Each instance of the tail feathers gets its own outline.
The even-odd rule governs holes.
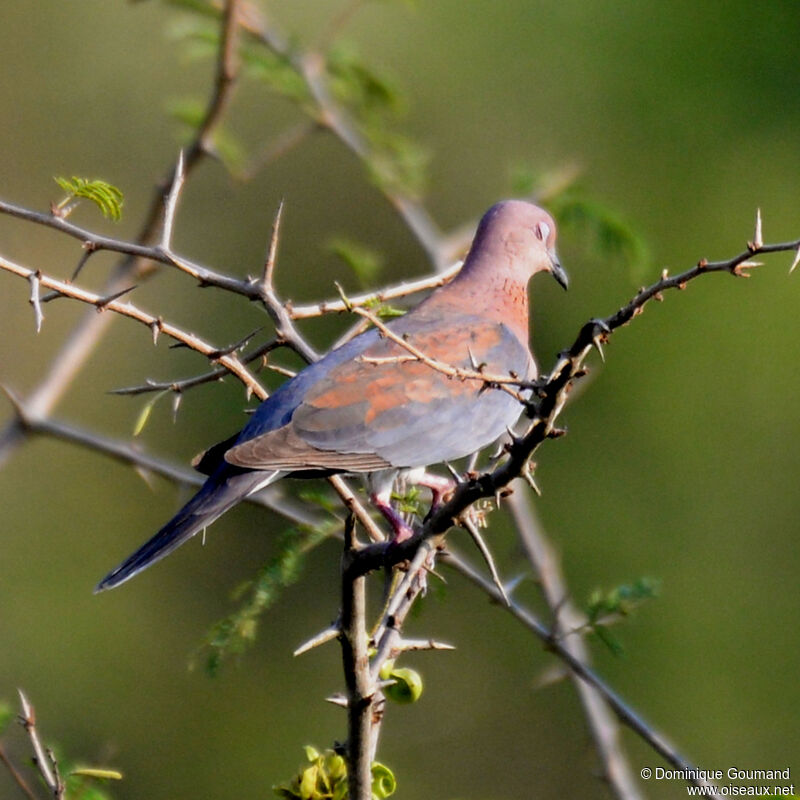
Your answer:
[[[118,586],[169,554],[197,533],[212,523],[226,511],[250,494],[264,487],[281,476],[279,472],[249,471],[231,475],[212,475],[189,502],[149,540],[99,582],[95,589],[95,593]]]

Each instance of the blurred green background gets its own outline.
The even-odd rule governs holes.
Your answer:
[[[538,452],[539,509],[576,599],[646,574],[661,579],[661,594],[615,632],[627,651],[622,659],[594,646],[599,671],[694,762],[707,768],[795,768],[800,782],[800,596],[799,590],[800,371],[798,364],[800,277],[787,278],[791,256],[784,253],[747,281],[716,274],[668,297],[615,336],[592,381],[562,416],[570,435]],[[797,67],[800,13],[797,2],[547,0],[443,0],[415,4],[367,2],[341,35],[405,89],[409,106],[401,127],[431,154],[426,204],[444,230],[459,225],[510,193],[516,165],[543,172],[578,165],[587,194],[620,212],[647,240],[652,258],[647,270],[593,254],[584,237],[562,235],[559,251],[573,283],[568,295],[543,280],[535,285],[534,346],[545,369],[587,318],[610,313],[661,271],[741,252],[760,205],[768,243],[800,237],[800,84]],[[303,577],[265,617],[256,646],[213,678],[186,667],[211,624],[234,608],[230,591],[266,561],[285,523],[253,508],[239,508],[214,525],[204,548],[197,541],[117,591],[93,597],[94,583],[169,517],[180,499],[173,485],[157,479],[152,491],[132,470],[66,444],[39,439],[26,444],[0,474],[0,697],[16,703],[15,688],[23,686],[38,709],[41,732],[75,758],[122,768],[118,798],[270,797],[271,785],[294,774],[306,742],[325,747],[345,734],[344,715],[322,699],[342,687],[335,644],[293,660],[292,648],[336,617],[338,546],[331,542],[314,551]],[[206,98],[214,65],[189,57],[174,35],[187,16],[155,1],[87,0],[55,3],[4,0],[0,38],[5,74],[0,86],[0,196],[43,211],[59,194],[52,175],[103,177],[125,191],[125,217],[116,225],[81,207],[74,221],[124,237],[134,236],[156,180],[176,155],[181,129],[167,111],[177,100]],[[454,653],[419,655],[408,661],[425,675],[426,692],[417,706],[390,708],[380,757],[396,771],[404,798],[608,797],[574,691],[568,681],[540,690],[535,680],[554,660],[512,620],[454,575],[431,594],[409,629],[459,645]],[[333,138],[320,133],[245,183],[230,179],[219,163],[206,162],[190,180],[177,222],[176,247],[195,259],[242,276],[259,270],[277,202],[286,201],[278,274],[280,292],[296,301],[331,296],[334,279],[357,289],[355,276],[324,250],[332,236],[346,235],[382,252],[386,264],[376,283],[424,274],[429,268],[423,254],[350,154]],[[57,411],[59,417],[129,438],[142,400],[108,396],[108,389],[203,371],[199,356],[150,344],[148,331],[118,319]],[[44,329],[35,337],[26,283],[0,274],[0,381],[23,395],[34,386],[83,309],[62,301],[47,305]],[[173,425],[167,403],[157,406],[142,445],[180,463],[242,424],[243,392],[231,382],[194,390]],[[264,323],[257,309],[165,273],[136,291],[134,301],[224,345]],[[252,152],[300,119],[293,107],[248,80],[240,86],[227,128]],[[79,254],[76,243],[43,229],[0,217],[0,254],[60,276],[70,275]],[[263,5],[301,43],[318,41],[343,3],[296,0]],[[526,569],[519,549],[498,515],[489,535],[505,576]],[[664,764],[630,733],[625,733],[633,770]],[[91,261],[81,282],[97,288],[115,260],[104,253]],[[334,319],[303,328],[323,348],[344,322]],[[684,797],[680,783],[652,781],[643,787],[650,798]],[[0,769],[0,797],[17,791]],[[16,736],[9,747],[20,758],[25,744]]]

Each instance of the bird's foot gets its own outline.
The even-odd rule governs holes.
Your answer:
[[[410,539],[414,533],[413,529],[394,508],[386,497],[376,493],[371,495],[370,499],[372,504],[382,515],[387,521],[392,529],[392,534],[391,543],[396,544]]]

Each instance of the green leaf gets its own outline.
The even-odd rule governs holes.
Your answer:
[[[246,154],[245,149],[241,142],[232,134],[223,128],[220,128],[215,131],[213,138],[213,143],[216,154],[228,170],[233,173],[239,172],[243,167],[246,161]]]
[[[422,495],[420,488],[416,486],[408,486],[403,494],[393,491],[391,497],[396,503],[396,509],[402,513],[420,515],[424,509]]]
[[[631,584],[623,584],[615,587],[606,593],[596,589],[591,595],[586,608],[587,616],[591,622],[598,621],[601,617],[614,615],[626,616],[644,602],[657,596],[659,589],[659,581],[648,577],[641,577]]]
[[[320,756],[319,752],[316,748],[311,745],[304,746],[304,750],[306,757],[309,762],[313,762],[317,760]]]
[[[188,61],[203,60],[214,58],[218,52],[219,44],[219,24],[217,20],[209,20],[204,17],[195,17],[185,16],[173,20],[167,30],[168,37],[181,45],[183,55]]]
[[[362,59],[352,45],[340,43],[331,50],[327,64],[328,73],[332,94],[348,109],[371,148],[366,160],[371,179],[385,190],[403,192],[416,197],[423,192],[426,181],[426,169],[429,156],[421,147],[395,130],[396,122],[406,109],[406,102],[393,80],[377,71]]]
[[[122,780],[123,776],[121,772],[115,770],[103,768],[92,768],[86,767],[72,770],[70,774],[76,776],[84,777],[101,780]]]
[[[280,797],[296,800],[347,800],[347,781],[346,764],[344,758],[330,748],[321,753],[312,746],[308,745],[304,749],[310,766],[302,766],[298,774],[289,781],[273,787],[274,793]]]
[[[147,401],[140,411],[136,419],[133,430],[133,436],[136,437],[140,435],[146,426],[156,402],[170,392],[168,390],[164,390],[155,394],[152,398]]]
[[[383,265],[383,257],[374,250],[360,243],[345,237],[334,237],[328,241],[326,249],[335,256],[341,260],[351,269],[358,279],[360,284],[364,286],[374,283]]]
[[[614,636],[610,632],[607,628],[601,625],[598,625],[593,628],[593,632],[600,640],[615,656],[620,657],[625,654],[624,648],[620,641]]]
[[[593,633],[617,656],[624,654],[624,648],[617,638],[610,633],[607,626],[629,615],[644,602],[656,596],[659,588],[659,581],[642,576],[631,584],[622,584],[606,592],[595,590],[589,598],[585,608],[587,619],[587,628]]]
[[[382,302],[377,297],[368,300],[363,304],[365,308],[369,309],[377,316],[382,319],[387,318],[394,318],[403,316],[407,313],[407,309],[398,308]]]
[[[316,765],[312,765],[303,770],[300,782],[300,796],[305,799],[312,800],[316,800],[322,796],[317,791],[317,782],[319,769]]]
[[[68,196],[55,206],[56,212],[66,209],[71,201],[77,198],[89,199],[97,205],[105,217],[118,222],[121,217],[121,211],[123,203],[123,193],[115,186],[105,181],[97,179],[93,180],[74,176],[70,179],[56,176],[54,180]]]

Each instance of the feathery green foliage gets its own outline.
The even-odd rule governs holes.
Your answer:
[[[353,45],[349,43],[339,42],[331,49],[327,63],[332,89],[337,98],[364,122],[373,120],[377,125],[397,116],[406,109],[405,100],[399,89],[389,77],[376,71],[362,59]]]
[[[121,218],[123,199],[123,194],[120,189],[105,181],[97,179],[93,180],[72,176],[72,178],[54,177],[55,181],[68,196],[54,206],[54,213],[65,216],[71,211],[73,202],[79,198],[84,198],[93,202],[98,206],[105,217],[117,221]]]
[[[211,676],[217,675],[225,658],[232,654],[240,655],[255,641],[260,616],[275,603],[283,590],[299,579],[306,555],[327,538],[339,523],[334,520],[315,529],[291,528],[284,532],[279,539],[277,552],[258,572],[253,580],[240,585],[234,593],[233,599],[242,601],[238,609],[212,626],[201,649],[206,651],[205,668]]]
[[[622,655],[624,651],[623,645],[608,631],[608,626],[629,615],[644,602],[657,596],[659,589],[659,581],[648,577],[640,577],[631,584],[622,584],[606,592],[598,589],[591,594],[585,608],[587,619],[585,627],[593,633],[616,655]]]
[[[285,58],[268,50],[264,46],[257,43],[248,43],[241,50],[242,63],[248,75],[261,82],[277,94],[299,104],[306,112],[313,116],[311,104],[311,95],[305,82],[291,63]]]
[[[416,485],[406,486],[404,491],[393,491],[391,496],[396,508],[400,513],[407,514],[413,514],[421,517],[423,510],[423,501],[421,495],[421,490]]]
[[[404,192],[414,196],[422,194],[425,184],[428,155],[422,148],[407,137],[397,132],[396,125],[406,108],[405,98],[393,81],[367,64],[350,44],[338,43],[329,54],[327,66],[332,94],[350,113],[372,149],[366,160],[372,181],[389,190]]]

